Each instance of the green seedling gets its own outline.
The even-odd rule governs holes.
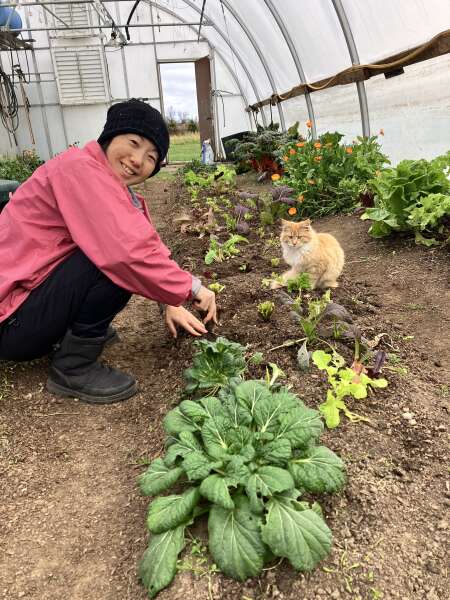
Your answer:
[[[257,308],[259,315],[264,319],[262,320],[268,321],[270,320],[275,308],[275,306],[274,302],[270,301],[267,301],[260,303]]]
[[[238,267],[240,271],[245,272],[248,270],[248,264],[244,263],[242,264]]]
[[[272,267],[274,267],[275,268],[279,266],[280,262],[280,258],[271,258],[270,262]]]
[[[216,238],[211,238],[209,249],[203,261],[208,265],[214,262],[222,262],[240,253],[240,249],[236,247],[238,243],[248,243],[248,239],[246,237],[238,235],[233,235],[222,244]]]
[[[312,355],[313,362],[320,370],[324,370],[328,376],[328,382],[331,388],[327,392],[327,400],[319,406],[320,412],[324,415],[326,423],[329,428],[334,428],[338,426],[340,422],[340,412],[342,411],[351,422],[355,422],[363,420],[368,421],[368,419],[350,411],[345,403],[344,398],[349,397],[360,399],[367,397],[369,388],[385,388],[388,384],[387,380],[383,378],[375,379],[370,378],[362,371],[358,373],[354,369],[345,366],[345,359],[335,351],[332,355],[321,350],[316,350]]]
[[[226,286],[219,283],[219,282],[215,282],[208,285],[208,288],[216,294],[218,295],[224,290]]]
[[[257,365],[261,364],[263,360],[263,353],[259,352],[256,352],[252,354],[248,360],[248,362],[252,364]]]
[[[309,273],[301,273],[295,277],[287,280],[287,291],[291,293],[294,292],[298,292],[300,293],[305,290],[311,290],[312,287]]]

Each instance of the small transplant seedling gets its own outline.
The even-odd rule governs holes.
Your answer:
[[[334,428],[338,426],[340,422],[340,412],[342,411],[351,422],[355,422],[368,419],[350,411],[345,403],[344,398],[350,396],[356,399],[361,399],[367,397],[368,388],[384,388],[389,384],[385,378],[373,379],[362,372],[358,374],[351,368],[345,366],[345,361],[343,357],[337,353],[330,354],[318,349],[312,355],[313,363],[321,370],[326,371],[331,388],[327,392],[327,400],[319,406],[319,410],[324,416],[326,423],[329,428]]]
[[[246,237],[238,235],[233,235],[222,244],[217,240],[211,237],[209,249],[204,259],[204,262],[209,265],[215,262],[222,262],[227,259],[239,254],[240,250],[236,247],[238,243],[248,243],[248,239]]]
[[[208,288],[216,294],[218,295],[224,290],[226,286],[217,282],[215,282],[208,285]]]
[[[263,319],[265,321],[269,321],[271,318],[275,308],[275,306],[274,302],[270,301],[267,301],[260,303],[257,308],[259,314]]]
[[[296,292],[301,293],[302,291],[311,290],[312,288],[310,277],[309,273],[303,272],[305,273],[301,273],[294,278],[288,279],[286,284],[287,286],[287,290],[289,293]]]

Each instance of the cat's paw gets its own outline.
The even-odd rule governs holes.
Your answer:
[[[284,284],[278,281],[274,280],[270,283],[270,289],[279,289],[285,286],[284,285]]]

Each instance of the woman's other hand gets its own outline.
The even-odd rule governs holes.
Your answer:
[[[201,321],[195,317],[192,313],[182,306],[177,307],[171,306],[166,306],[165,313],[165,322],[173,337],[177,338],[177,326],[181,326],[183,328],[189,333],[195,336],[199,336],[203,334],[207,333],[207,329]]]
[[[207,314],[202,321],[206,323],[212,319],[214,323],[218,324],[217,317],[217,310],[215,296],[214,292],[203,286],[202,285],[200,289],[197,293],[193,302],[195,308]]]

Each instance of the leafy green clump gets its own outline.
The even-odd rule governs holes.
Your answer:
[[[176,571],[177,558],[184,545],[184,530],[198,515],[208,513],[209,549],[214,561],[225,574],[240,581],[258,575],[273,556],[286,557],[297,570],[309,571],[328,554],[331,546],[331,533],[324,521],[319,506],[299,499],[305,493],[331,493],[343,488],[345,478],[342,460],[326,447],[316,445],[323,428],[318,411],[307,408],[299,398],[281,386],[275,390],[262,381],[251,380],[232,383],[220,391],[218,397],[205,397],[196,401],[185,400],[165,417],[164,426],[169,437],[165,455],[153,461],[139,479],[141,491],[146,495],[156,495],[167,490],[176,482],[180,487],[179,493],[155,498],[149,506],[147,525],[152,535],[140,568],[140,575],[151,598],[170,583]]]
[[[310,276],[308,273],[305,272],[300,274],[293,278],[288,279],[286,283],[287,285],[287,290],[289,293],[296,292],[300,292],[303,290],[309,290],[312,288]]]
[[[213,238],[210,239],[210,243],[208,251],[205,256],[204,263],[209,265],[215,262],[223,262],[223,261],[239,254],[240,252],[239,248],[237,248],[237,243],[248,243],[248,239],[246,237],[236,234],[229,236],[229,239],[222,243],[220,243],[217,239]]]
[[[245,351],[247,349],[238,343],[230,341],[222,337],[218,337],[215,341],[199,340],[193,343],[200,349],[193,358],[193,366],[184,372],[184,376],[186,383],[185,391],[189,394],[196,392],[209,393],[214,394],[222,387],[227,384],[229,380],[237,377],[241,377],[246,370]]]
[[[275,306],[274,302],[270,301],[266,301],[259,304],[258,305],[257,309],[259,314],[265,321],[269,321],[274,311],[275,307]]]
[[[450,153],[429,161],[423,159],[419,160],[403,160],[395,168],[383,170],[379,175],[368,182],[368,187],[373,191],[375,207],[367,208],[361,218],[373,221],[368,233],[374,237],[384,237],[396,231],[416,232],[416,240],[427,245],[432,245],[426,241],[435,234],[443,234],[445,226],[442,222],[442,218],[450,215],[448,207],[448,198],[450,194],[450,181],[447,177],[450,173]]]
[[[13,180],[23,183],[43,162],[37,155],[34,150],[30,151],[24,151],[21,156],[15,157],[0,157],[0,179]]]
[[[346,405],[344,398],[349,397],[360,399],[367,397],[368,388],[382,388],[387,387],[388,383],[385,378],[373,379],[361,371],[358,373],[353,369],[349,367],[345,367],[345,361],[342,356],[335,352],[332,354],[319,350],[312,353],[312,359],[315,365],[321,370],[326,371],[331,388],[327,392],[327,398],[325,402],[320,405],[319,410],[324,415],[326,423],[329,428],[334,428],[338,426],[340,422],[340,411],[344,412],[345,416],[353,422],[367,419],[350,411]]]

